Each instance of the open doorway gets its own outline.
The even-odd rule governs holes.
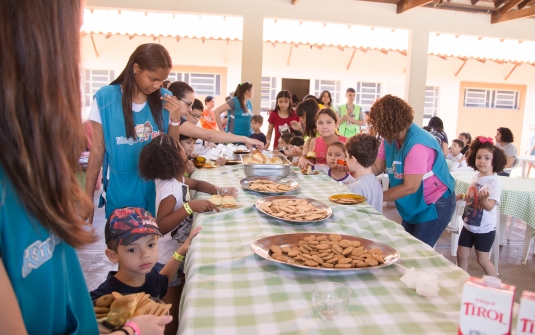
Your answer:
[[[296,79],[282,78],[282,90],[286,90],[290,91],[292,95],[296,95],[298,100],[301,101],[305,96],[309,94],[310,90],[310,80],[306,79]]]

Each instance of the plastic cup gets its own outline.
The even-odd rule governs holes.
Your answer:
[[[341,182],[336,182],[335,185],[335,187],[337,194],[346,194],[350,193],[350,191],[346,185]]]
[[[343,314],[347,308],[351,294],[351,290],[345,285],[333,282],[321,282],[314,285],[312,289],[312,303],[314,308],[321,318],[327,320],[332,320]]]

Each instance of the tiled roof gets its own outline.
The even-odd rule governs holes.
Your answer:
[[[236,40],[243,40],[243,21],[242,17],[189,14],[145,12],[110,10],[86,10],[84,14],[84,23],[81,29],[81,33],[90,33],[112,35],[186,38]],[[272,19],[264,19],[263,42],[301,44],[322,47],[354,48],[363,50],[396,51],[406,54],[408,41],[408,30],[305,21]],[[431,33],[429,41],[429,54],[444,57],[471,58],[482,60],[493,60],[502,62],[527,63],[535,64],[535,42],[473,37]]]

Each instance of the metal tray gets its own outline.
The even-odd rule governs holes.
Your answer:
[[[332,216],[332,211],[331,207],[324,203],[315,199],[310,198],[306,198],[294,196],[273,196],[267,197],[259,200],[254,204],[257,210],[267,215],[280,220],[291,222],[295,224],[306,224],[314,222],[322,221]],[[321,220],[305,221],[294,220],[282,218],[273,215],[268,213],[261,209],[259,205],[260,203],[271,202],[277,199],[299,200],[303,199],[312,204],[316,207],[327,211],[327,216]]]
[[[252,156],[250,155],[241,155],[240,159],[244,168],[244,173],[246,177],[257,176],[287,177],[291,170],[291,164],[284,155],[272,154],[265,154],[265,156],[269,158],[278,157],[282,159],[283,164],[244,164],[243,161],[244,157]]]
[[[342,272],[350,271],[355,272],[367,271],[388,266],[393,264],[400,259],[400,253],[394,248],[388,245],[378,242],[362,238],[340,234],[343,240],[358,241],[367,249],[376,248],[380,248],[385,256],[385,263],[377,266],[362,268],[318,268],[310,267],[279,261],[270,257],[271,253],[272,253],[270,249],[272,245],[277,245],[281,247],[292,247],[297,246],[299,241],[303,240],[303,238],[312,235],[318,236],[327,235],[327,236],[331,233],[298,233],[274,235],[258,239],[251,243],[251,250],[257,255],[270,261],[294,267],[312,270]]]
[[[299,189],[299,184],[292,180],[279,177],[247,177],[240,180],[240,184],[243,188],[248,190],[254,192],[265,194],[283,194],[295,191]],[[255,190],[249,188],[249,183],[256,180],[268,180],[282,184],[284,184],[290,187],[294,187],[294,189],[288,191],[274,192],[270,192]]]

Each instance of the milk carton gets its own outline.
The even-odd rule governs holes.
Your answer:
[[[516,331],[516,335],[520,335],[535,334],[535,292],[524,291],[521,298],[520,307],[518,315]]]
[[[502,284],[498,278],[485,276],[481,279],[472,277],[464,284],[461,305],[458,335],[498,335],[511,334],[511,330],[512,308],[514,300],[514,295],[515,287],[510,285]]]

